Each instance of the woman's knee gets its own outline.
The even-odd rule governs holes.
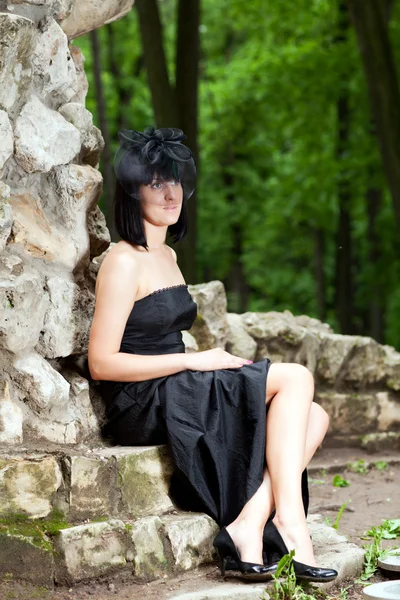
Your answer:
[[[266,391],[267,395],[267,402],[277,393],[285,389],[292,388],[299,390],[306,391],[313,394],[314,390],[314,378],[310,370],[303,365],[296,363],[272,363],[270,366],[267,381]]]
[[[330,422],[330,418],[328,414],[323,407],[315,402],[313,402],[311,407],[311,411],[310,415],[315,426],[321,433],[324,437],[329,427]]]

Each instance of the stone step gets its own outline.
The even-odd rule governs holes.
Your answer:
[[[26,450],[0,453],[0,519],[17,513],[30,519],[51,518],[55,513],[62,514],[64,520],[71,524],[77,524],[85,521],[111,518],[136,519],[147,516],[168,514],[176,509],[168,494],[169,483],[172,471],[172,463],[166,446],[136,447],[111,447],[75,449],[55,448],[46,453],[33,450]],[[348,448],[334,451],[325,448],[316,454],[308,469],[310,476],[315,476],[322,468],[327,472],[339,472],[345,470],[348,461],[362,459],[371,462],[378,459],[364,451]],[[379,454],[379,459],[392,464],[400,460],[400,454],[392,453]]]
[[[0,517],[16,513],[22,514],[32,519],[47,517],[55,510],[64,514],[68,521],[73,523],[101,517],[115,517],[129,519],[150,515],[167,513],[175,508],[167,493],[172,472],[172,465],[166,446],[136,447],[117,447],[87,449],[83,452],[61,449],[46,453],[37,451],[4,453],[0,454]]]
[[[102,522],[94,522],[61,529],[56,532],[40,535],[38,531],[16,526],[0,530],[0,574],[10,573],[12,577],[52,588],[54,584],[71,586],[76,583],[113,574],[122,570],[129,570],[139,583],[175,576],[179,573],[194,569],[200,565],[215,562],[216,558],[212,541],[219,527],[207,514],[186,512],[175,515],[149,516],[129,521],[114,519]],[[326,525],[320,515],[309,515],[308,521],[318,563],[322,566],[330,566],[337,569],[339,574],[336,584],[348,578],[354,578],[361,573],[364,551]],[[207,597],[207,592],[198,598]],[[331,585],[325,584],[324,589]]]

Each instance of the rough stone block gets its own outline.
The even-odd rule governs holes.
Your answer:
[[[1,52],[0,87],[0,104],[3,110],[7,111],[10,118],[14,119],[26,101],[31,89],[32,70],[30,64],[32,55],[38,35],[38,31],[34,23],[30,20],[17,15],[7,14],[3,12],[0,16],[0,40],[2,41]]]
[[[128,554],[130,550],[130,543],[124,523],[119,520],[115,519],[104,522],[91,523],[87,525],[82,525],[66,529],[60,530],[55,540],[54,545],[57,551],[56,558],[56,583],[70,585],[76,582],[110,573],[126,565]]]
[[[321,515],[315,514],[308,516],[307,520],[310,533],[312,537],[316,560],[318,565],[322,567],[337,569],[338,573],[338,577],[330,583],[318,584],[324,590],[340,585],[341,582],[347,579],[356,579],[362,572],[365,551],[357,545],[352,543],[347,540],[346,536],[341,535],[333,528],[328,526],[324,523]]]
[[[164,547],[160,533],[162,527],[162,523],[159,517],[144,517],[131,524],[131,537],[134,549],[134,573],[136,577],[142,578],[148,580],[153,580],[163,576],[168,570],[168,561],[164,551]]]
[[[229,330],[228,338],[226,348],[227,351],[233,354],[250,360],[254,360],[257,349],[257,343],[247,332],[243,325],[240,315],[233,313],[228,313],[227,315]]]
[[[56,109],[64,102],[68,102],[75,94],[77,90],[77,80],[75,66],[69,50],[67,37],[57,22],[53,19],[48,19],[43,21],[36,47],[32,56],[33,79],[36,93],[47,106]]]
[[[114,456],[117,468],[117,484],[120,491],[122,506],[120,511],[129,518],[161,514],[175,507],[168,495],[168,490],[173,467],[166,446],[152,446],[150,447],[116,447],[93,451],[93,455],[107,457]]]
[[[396,451],[400,451],[400,432],[396,432],[388,431],[390,432],[374,433],[366,434],[361,437],[361,447],[369,452],[376,452],[386,450]]]
[[[212,562],[216,559],[213,547],[212,542],[219,529],[215,521],[205,514],[199,513],[191,513],[182,515],[168,515],[161,518],[165,534],[170,544],[173,558],[175,565],[175,570],[180,571],[188,570],[196,567],[203,563]]]
[[[0,514],[7,515],[14,513],[23,513],[32,518],[46,517],[51,511],[53,496],[62,483],[62,475],[56,459],[52,456],[38,456],[34,458],[6,457],[0,457]]]
[[[347,393],[325,392],[321,392],[317,391],[316,400],[328,413],[330,417],[330,423],[329,434],[361,434],[376,431],[378,424],[378,420],[380,409],[376,395],[372,394]]]
[[[227,301],[224,285],[219,281],[211,281],[211,282],[188,286],[188,290],[198,306],[198,314],[193,325],[189,331],[195,338],[199,348],[201,351],[217,347],[225,348],[229,330],[227,318]]]
[[[22,442],[22,433],[23,413],[21,408],[10,399],[9,385],[8,381],[0,382],[0,443],[13,443],[17,444]]]
[[[120,19],[130,11],[134,0],[107,0],[107,2],[87,2],[87,0],[74,0],[73,9],[69,14],[68,17],[59,23],[69,39],[73,39],[113,21]]]
[[[33,96],[24,106],[16,120],[15,127],[15,158],[22,168],[29,173],[36,171],[50,171],[54,166],[69,163],[80,150],[81,142],[81,133],[60,114],[41,103],[37,96]]]
[[[70,474],[69,502],[70,508],[69,519],[83,519],[112,514],[112,492],[114,484],[114,472],[112,460],[99,457],[94,458],[90,458],[82,456],[71,456],[64,459],[65,464]]]
[[[43,538],[41,542],[32,537],[8,533],[4,533],[0,532],[0,575],[8,573],[15,579],[27,581],[36,585],[40,585],[53,588],[55,567],[50,543]]]
[[[170,596],[168,600],[268,600],[270,597],[266,591],[266,584],[251,585],[247,584],[240,585],[236,584],[227,584],[216,587],[204,589],[200,591],[192,592]]]

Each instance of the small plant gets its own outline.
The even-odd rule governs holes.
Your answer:
[[[341,591],[333,596],[329,596],[323,591],[317,587],[307,582],[298,585],[297,583],[292,560],[295,552],[293,549],[289,554],[284,555],[279,561],[276,573],[273,576],[273,586],[272,590],[268,590],[269,600],[347,600],[347,591],[350,586],[346,588],[342,588]]]
[[[326,481],[321,479],[314,479],[310,477],[308,479],[309,483],[316,485],[321,485],[326,483]]]
[[[346,507],[351,501],[350,499],[344,503],[340,508],[338,514],[334,523],[332,525],[331,519],[329,516],[324,519],[325,524],[337,530],[338,530],[341,517]]]
[[[351,501],[351,499],[350,499],[343,503],[339,510],[338,514],[334,523],[332,526],[334,529],[338,530],[339,528],[340,519],[341,519],[343,513],[347,506]]]
[[[386,461],[377,461],[374,463],[374,467],[379,470],[384,471],[382,470],[387,470],[389,465],[388,464]]]
[[[368,473],[370,466],[370,464],[361,458],[360,460],[353,462],[351,462],[347,463],[346,468],[349,470],[357,473],[362,474]]]
[[[389,549],[382,549],[382,539],[394,539],[400,535],[400,519],[394,519],[392,520],[385,520],[379,527],[372,527],[364,534],[368,537],[372,537],[373,541],[369,544],[362,546],[366,550],[364,558],[364,569],[359,580],[356,582],[363,583],[373,576],[378,567],[378,559],[383,558],[393,551],[393,548]],[[361,539],[368,539],[364,537]]]
[[[347,480],[341,477],[342,476],[338,474],[334,476],[333,481],[333,486],[338,487],[348,487],[350,484],[351,483]]]

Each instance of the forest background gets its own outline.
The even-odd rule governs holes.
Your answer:
[[[128,16],[74,40],[84,53],[89,89],[86,104],[106,140],[100,166],[105,181],[99,205],[105,214],[113,242],[120,240],[114,228],[112,207],[115,183],[112,162],[118,143],[118,129],[144,129],[147,125],[180,127],[187,135],[186,142],[195,154],[198,165],[198,190],[188,203],[190,226],[186,241],[175,245],[181,269],[188,284],[219,279],[226,285],[229,312],[289,310],[296,314],[307,314],[329,322],[339,333],[368,335],[400,349],[400,98],[397,69],[400,63],[400,0],[385,0],[238,0],[137,0]]]

